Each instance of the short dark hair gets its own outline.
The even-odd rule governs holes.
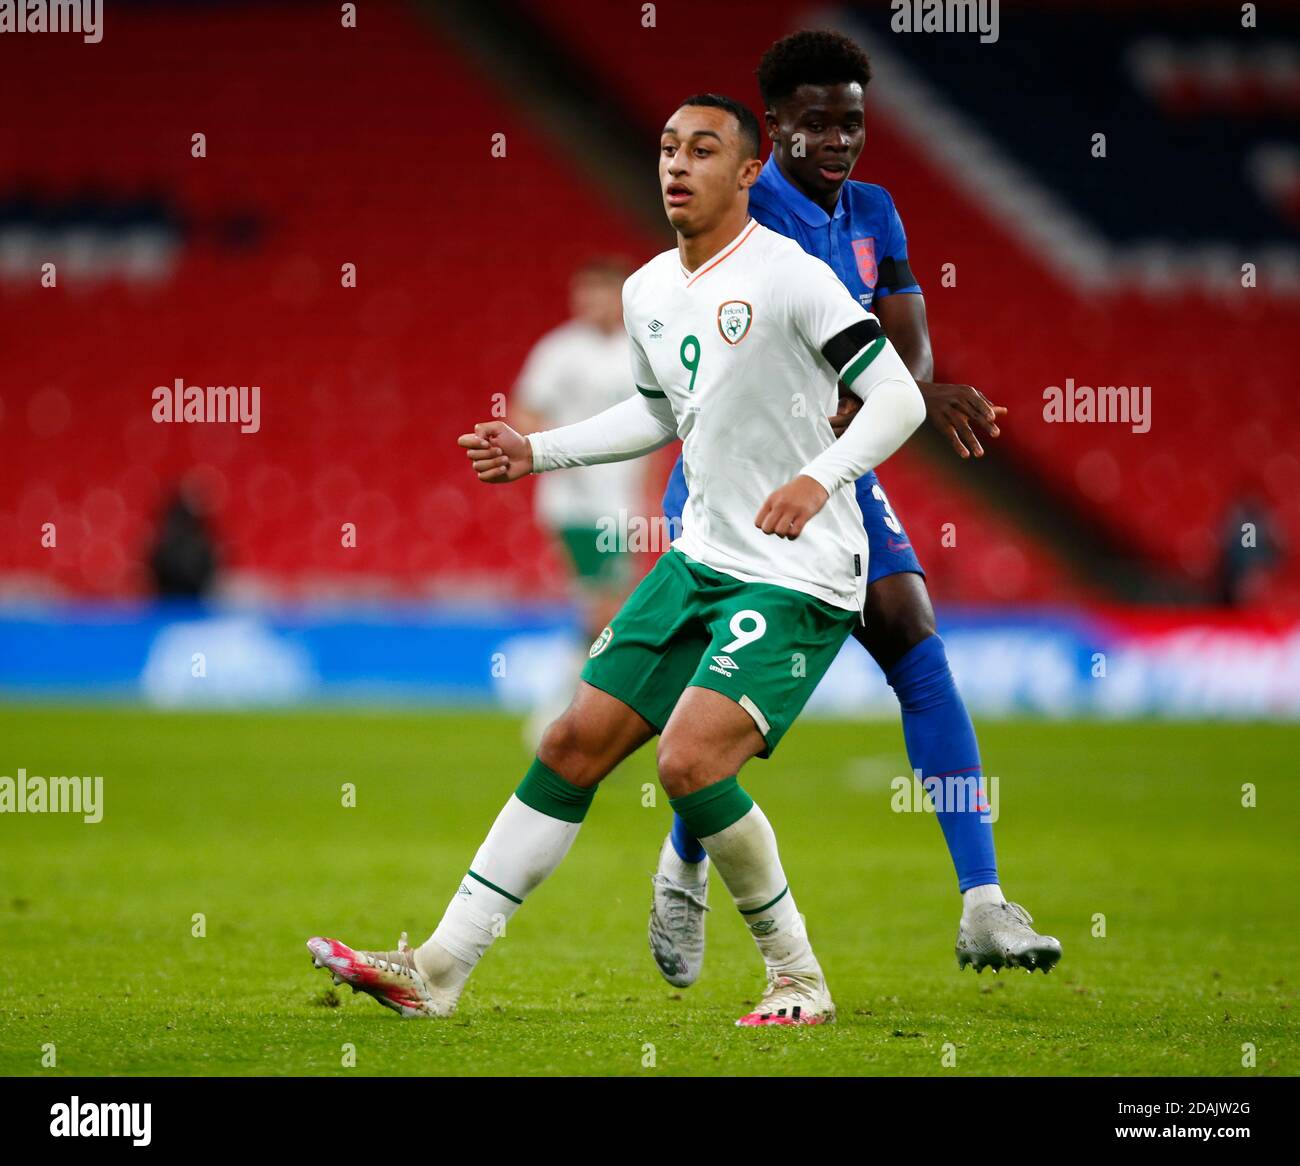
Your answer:
[[[757,117],[748,106],[729,97],[713,93],[703,93],[690,96],[680,103],[679,108],[692,107],[708,107],[722,109],[734,116],[739,124],[741,143],[746,152],[743,156],[747,158],[759,156],[761,133]]]
[[[832,30],[802,30],[777,41],[764,54],[756,71],[761,96],[766,109],[772,109],[776,103],[791,96],[803,84],[826,85],[856,82],[865,88],[871,79],[871,67],[866,53],[850,38]]]
[[[575,268],[574,273],[576,277],[594,278],[616,280],[621,284],[634,269],[632,262],[625,256],[617,254],[599,254],[590,256]]]

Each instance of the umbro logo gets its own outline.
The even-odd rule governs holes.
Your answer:
[[[662,330],[664,326],[660,320],[654,319],[647,326],[652,338],[662,338],[663,333]]]
[[[713,658],[714,663],[710,666],[710,670],[717,672],[725,676],[730,677],[739,667],[732,657],[725,655],[715,655]]]

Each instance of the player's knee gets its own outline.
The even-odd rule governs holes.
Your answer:
[[[888,627],[888,633],[892,642],[900,649],[901,655],[937,632],[933,611],[927,605],[923,608],[913,607],[900,612]]]
[[[539,746],[537,756],[542,763],[569,782],[582,787],[593,785],[603,778],[607,770],[605,759],[594,750],[590,735],[580,720],[569,711],[563,714],[546,729]]]
[[[674,736],[661,736],[657,750],[657,767],[661,785],[670,798],[682,797],[707,785],[719,776],[712,771],[716,768],[716,759],[697,743]]]
[[[888,669],[916,645],[937,633],[934,613],[923,584],[917,576],[901,575],[884,578],[869,591],[865,625],[854,634],[882,668]]]

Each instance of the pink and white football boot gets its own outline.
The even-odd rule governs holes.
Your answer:
[[[357,951],[335,939],[315,937],[307,942],[314,966],[331,972],[335,984],[347,983],[356,991],[363,991],[404,1018],[449,1017],[454,1013],[460,990],[451,991],[441,988],[422,975],[415,963],[415,952],[407,942],[407,934],[402,932],[396,951]]]
[[[815,1025],[833,1022],[835,1018],[835,1008],[820,967],[815,967],[811,971],[776,974],[769,972],[767,988],[758,1006],[735,1022],[737,1026],[750,1027],[775,1025],[790,1026]]]

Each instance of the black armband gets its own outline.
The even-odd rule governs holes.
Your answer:
[[[879,262],[876,289],[892,292],[899,288],[913,286],[916,282],[907,259],[886,258]]]
[[[883,330],[878,320],[870,318],[859,321],[835,336],[824,345],[821,351],[826,360],[835,370],[837,374],[842,373],[846,367],[861,350],[883,336]]]

